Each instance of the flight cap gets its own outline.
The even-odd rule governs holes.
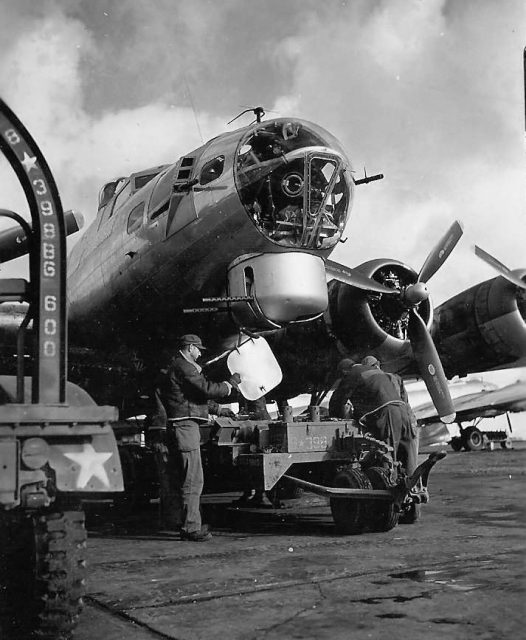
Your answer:
[[[180,337],[179,342],[181,346],[192,345],[192,344],[203,350],[207,348],[203,345],[200,337],[194,334],[186,334]]]
[[[380,364],[379,360],[375,357],[371,355],[370,355],[368,356],[367,356],[363,359],[361,364],[367,366],[375,367],[379,368]]]

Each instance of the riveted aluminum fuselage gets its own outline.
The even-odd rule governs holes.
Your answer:
[[[328,256],[340,236],[345,220],[341,219],[328,243],[320,225],[315,230],[321,240],[314,242],[312,233],[307,234],[310,242],[290,241],[275,233],[277,222],[258,217],[248,210],[246,191],[242,201],[236,172],[240,170],[240,148],[244,153],[254,129],[249,127],[219,136],[170,165],[158,167],[156,175],[140,188],[134,189],[134,174],[121,182],[130,192],[126,199],[118,192],[100,208],[96,219],[73,249],[69,258],[68,289],[70,332],[77,343],[106,344],[112,338],[144,342],[158,335],[177,334],[184,326],[183,308],[200,306],[203,297],[220,295],[227,291],[227,268],[237,257],[253,253],[278,254],[294,251],[324,258]],[[325,146],[313,147],[309,138],[309,161],[328,158],[344,178],[338,178],[347,192],[344,215],[346,219],[352,197],[352,183],[348,162],[333,137],[309,122],[293,121],[301,127],[316,133],[315,141],[325,141]],[[291,180],[281,175],[279,185],[289,188]],[[286,156],[283,162],[275,161],[282,174],[287,162]],[[276,121],[275,130],[281,131],[283,121]],[[330,212],[327,196],[322,204]],[[295,148],[293,152],[295,162],[299,152]],[[305,184],[310,179],[305,168]],[[287,156],[285,141],[282,155]],[[193,322],[199,324],[200,318],[194,317]]]

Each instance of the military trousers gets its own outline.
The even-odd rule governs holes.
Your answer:
[[[383,407],[373,414],[368,417],[366,425],[374,437],[386,442],[392,446],[394,450],[396,459],[400,461],[405,468],[407,475],[411,475],[417,467],[418,459],[418,436],[417,427],[412,422],[410,414],[406,407],[394,404]]]
[[[186,533],[201,531],[202,522],[200,508],[200,500],[204,484],[204,479],[200,448],[200,434],[198,422],[190,420],[174,422],[168,429],[169,462],[174,468],[177,485],[177,495],[180,508],[181,530]]]
[[[159,482],[159,527],[164,530],[179,530],[183,523],[181,494],[177,460],[178,452],[174,446],[169,446],[169,437],[166,429],[155,428],[150,430],[150,440],[149,444],[153,451]]]

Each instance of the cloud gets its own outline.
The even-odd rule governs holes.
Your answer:
[[[501,6],[491,2],[391,1],[370,3],[348,2],[333,20],[306,19],[294,37],[283,42],[278,53],[283,68],[287,67],[292,81],[288,92],[276,101],[277,110],[296,105],[301,116],[316,121],[337,134],[358,169],[366,165],[369,174],[384,172],[384,182],[359,187],[347,230],[349,242],[338,247],[334,257],[351,265],[379,256],[397,258],[419,269],[426,255],[456,217],[465,223],[465,237],[449,262],[433,280],[432,290],[439,301],[492,274],[469,252],[473,241],[488,247],[515,268],[524,262],[521,247],[526,235],[524,179],[522,56],[524,13],[522,4],[514,1]],[[457,269],[451,278],[451,264]]]
[[[489,275],[468,250],[474,240],[516,268],[523,260],[521,248],[525,237],[522,59],[524,12],[521,0],[447,2],[443,0],[349,0],[322,3],[311,0],[266,1],[240,0],[141,3],[134,0],[0,2],[5,19],[0,26],[3,48],[0,58],[0,92],[29,128],[43,150],[55,174],[65,207],[81,209],[89,221],[94,215],[98,191],[105,181],[128,172],[171,161],[225,129],[225,123],[247,106],[264,105],[268,116],[299,116],[319,123],[340,139],[358,172],[385,173],[385,180],[357,188],[356,202],[346,232],[350,241],[336,249],[334,257],[352,266],[374,257],[392,256],[419,268],[431,247],[457,216],[465,222],[465,239],[432,283],[436,302]],[[3,206],[19,206],[20,194],[12,179],[3,180]]]
[[[173,161],[186,151],[202,144],[201,134],[207,137],[217,134],[222,128],[222,121],[206,114],[195,114],[190,107],[178,107],[159,101],[135,108],[105,109],[96,114],[89,113],[86,107],[86,80],[83,74],[85,59],[98,55],[94,37],[79,20],[65,16],[60,10],[33,23],[0,60],[0,76],[10,78],[10,82],[2,87],[2,95],[26,125],[44,153],[55,175],[65,208],[81,209],[89,221],[95,213],[98,192],[103,183],[114,177],[147,167]],[[14,200],[19,204],[20,198],[18,193]],[[4,191],[3,196],[9,200],[9,194]],[[196,125],[196,117],[199,122],[199,130]]]

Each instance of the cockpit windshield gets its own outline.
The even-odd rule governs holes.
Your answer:
[[[272,240],[281,245],[316,249],[332,247],[341,236],[352,200],[352,181],[350,177],[348,162],[337,141],[328,133],[315,125],[299,121],[274,120],[267,123],[262,123],[248,132],[238,148],[235,169],[236,184],[243,204],[257,227]]]

